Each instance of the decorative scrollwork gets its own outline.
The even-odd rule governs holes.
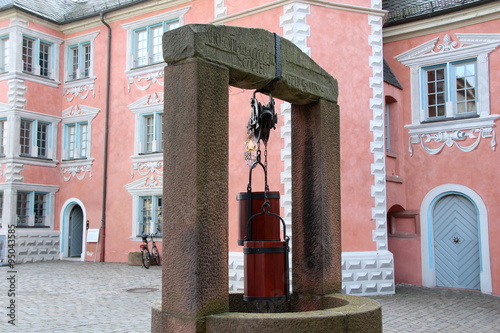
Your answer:
[[[437,44],[437,48],[443,51],[447,51],[455,49],[458,44],[457,42],[452,40],[450,36],[447,34],[446,34],[443,39],[443,43],[438,45]]]
[[[84,84],[84,85],[68,88],[64,90],[64,95],[68,102],[72,102],[74,98],[78,96],[82,99],[86,99],[91,91],[92,93],[92,97],[94,97],[95,96],[94,91],[94,84]]]
[[[445,146],[451,147],[454,145],[462,151],[469,152],[477,148],[482,138],[491,138],[491,142],[490,145],[492,150],[496,150],[496,136],[493,128],[476,128],[473,129],[449,131],[445,131],[429,134],[415,134],[410,136],[409,149],[410,156],[413,156],[413,144],[420,144],[426,152],[432,155],[438,154],[443,150]],[[438,147],[432,148],[427,145],[429,142],[441,143]],[[468,139],[469,144],[465,145],[460,143]],[[469,143],[471,139],[473,143]]]
[[[162,175],[163,173],[163,161],[148,161],[146,162],[139,162],[133,163],[133,165],[132,176],[135,169],[141,176],[145,176],[151,173],[156,173]]]
[[[148,73],[142,75],[138,75],[130,76],[129,79],[128,91],[130,91],[130,86],[133,84],[139,89],[144,91],[148,89],[153,83],[157,83],[161,86],[165,86],[163,80],[159,80],[164,77],[164,72],[165,71],[161,70],[160,71]]]
[[[72,178],[75,177],[79,180],[83,180],[88,172],[90,176],[91,179],[92,177],[92,166],[90,165],[84,165],[82,166],[75,166],[61,167],[61,175],[62,173],[64,181],[68,181]]]

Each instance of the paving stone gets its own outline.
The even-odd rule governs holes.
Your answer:
[[[478,292],[437,288],[428,288],[405,285],[396,285],[396,294],[371,297],[379,302],[382,306],[384,332],[472,332],[476,333],[483,332],[500,332],[500,297],[482,294]]]

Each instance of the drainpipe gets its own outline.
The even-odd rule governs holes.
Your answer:
[[[102,214],[100,231],[101,239],[101,244],[100,261],[103,262],[105,261],[105,252],[106,230],[106,216],[107,194],[108,159],[109,122],[110,86],[110,72],[111,50],[111,27],[105,22],[104,17],[104,13],[100,12],[100,17],[103,24],[107,27],[108,31],[107,63],[106,85],[105,98],[106,102],[105,109],[104,140],[104,151],[103,155],[104,159],[103,170],[103,177],[102,200]]]

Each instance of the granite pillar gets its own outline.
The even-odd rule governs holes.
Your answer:
[[[228,281],[228,146],[228,92],[229,72],[225,67],[192,58],[182,63],[166,67],[165,72],[164,152],[163,219],[163,262],[162,319],[153,321],[153,332],[205,332],[205,316],[229,311]]]
[[[292,171],[292,214],[293,218],[292,229],[292,284],[294,294],[299,296],[303,295],[316,296],[341,292],[341,236],[340,201],[340,159],[339,108],[337,104],[325,100],[321,100],[305,106],[292,105],[292,154],[293,158]]]

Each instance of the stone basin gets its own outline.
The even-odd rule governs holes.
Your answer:
[[[314,333],[339,332],[373,333],[382,332],[382,317],[380,303],[364,297],[340,294],[331,294],[319,297],[313,297],[292,295],[292,301],[279,304],[271,305],[271,313],[260,313],[254,303],[243,301],[243,294],[230,294],[230,312],[213,315],[205,317],[205,332],[230,332],[285,333]],[[157,302],[153,308],[153,319],[156,313],[161,314],[161,303]]]

